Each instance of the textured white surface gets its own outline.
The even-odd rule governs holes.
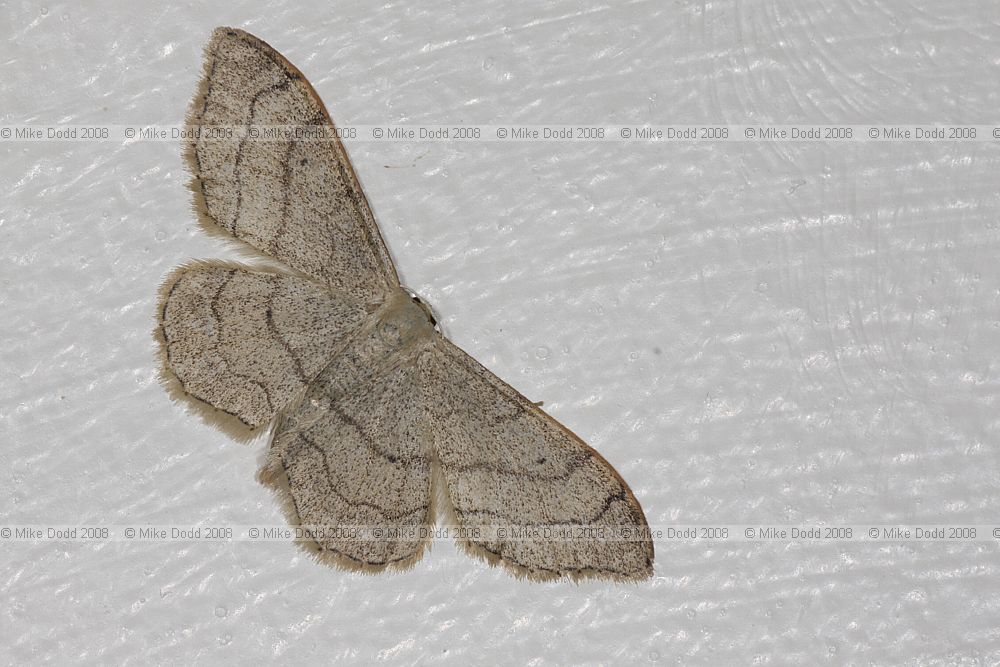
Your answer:
[[[1000,208],[998,147],[985,143],[921,144],[386,144],[346,142],[404,281],[435,306],[451,338],[598,448],[631,484],[652,523],[985,523],[1000,518],[997,397],[1000,393]],[[237,2],[229,6],[0,2],[1,123],[179,123],[196,85],[203,45],[216,25],[244,26],[280,50],[305,71],[339,123],[996,122],[1000,99],[1000,6],[991,2],[787,2],[594,4],[437,2],[388,4]],[[395,664],[482,661],[518,664],[829,663],[991,663],[1000,660],[1000,557],[994,544],[657,545],[656,577],[643,585],[528,583],[469,559],[440,540],[409,573],[374,578],[321,568],[291,544],[6,544],[0,567],[0,649],[5,664],[45,659],[140,663],[275,659]],[[196,228],[178,144],[0,143],[0,523],[284,523],[274,496],[254,480],[266,441],[241,446],[171,403],[156,381],[153,329],[156,288],[167,270],[190,257],[232,257],[232,251]]]

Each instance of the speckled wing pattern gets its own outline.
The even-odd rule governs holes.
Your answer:
[[[188,146],[197,200],[205,227],[229,234],[289,268],[263,270],[219,262],[193,262],[174,271],[162,287],[157,333],[163,354],[164,379],[175,396],[191,399],[213,423],[243,437],[275,423],[262,480],[280,490],[291,519],[303,527],[302,543],[324,561],[365,572],[406,567],[420,559],[437,516],[461,530],[460,544],[469,552],[532,579],[599,577],[636,581],[652,574],[653,549],[643,512],[625,482],[597,452],[440,335],[429,308],[399,285],[396,273],[342,145],[333,137],[323,141],[227,139],[205,132]],[[333,125],[322,103],[299,71],[263,41],[238,29],[218,28],[207,49],[205,76],[188,120],[194,128]],[[585,536],[537,531],[578,527],[589,531]]]
[[[320,285],[294,276],[254,271],[235,265],[197,263],[177,269],[165,284],[161,309],[161,333],[166,364],[182,392],[208,404],[251,429],[266,425],[327,365],[331,353],[369,314],[361,305],[338,297]]]
[[[259,39],[242,31],[225,28],[216,30],[206,50],[206,74],[187,120],[193,136],[188,148],[195,177],[193,185],[208,218],[217,227],[261,251],[359,301],[376,300],[389,289],[398,286],[395,271],[369,207],[324,105],[303,75],[279,53]],[[284,139],[272,133],[295,129],[310,130]],[[317,131],[325,131],[322,139],[314,138]]]
[[[433,456],[425,429],[425,404],[434,391],[423,383],[416,361],[436,334],[421,310],[405,292],[398,291],[318,377],[301,400],[276,425],[266,470],[261,474],[265,482],[288,491],[294,516],[308,528],[318,556],[331,562],[372,572],[390,565],[404,566],[420,558],[428,532],[420,533],[432,520],[431,470]],[[335,534],[347,528],[368,530],[361,540],[354,533]]]
[[[423,383],[434,388],[434,400],[427,402],[429,429],[457,523],[467,529],[461,543],[470,551],[492,562],[500,562],[532,578],[543,579],[566,575],[580,577],[592,575],[626,579],[644,578],[652,574],[653,549],[643,511],[628,486],[600,454],[448,340],[440,338],[419,361]]]

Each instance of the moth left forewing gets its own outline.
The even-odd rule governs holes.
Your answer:
[[[187,119],[191,138],[186,152],[193,175],[196,204],[207,231],[230,235],[288,266],[361,301],[379,300],[386,292],[399,286],[396,272],[356,175],[324,104],[301,72],[265,41],[238,29],[218,28],[206,48],[203,78]]]
[[[603,457],[539,408],[447,340],[440,337],[420,360],[427,426],[454,521],[466,532],[461,543],[474,554],[534,579],[598,577],[628,580],[644,579],[652,574],[653,549],[643,511],[626,483]]]

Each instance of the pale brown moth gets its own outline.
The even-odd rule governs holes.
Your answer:
[[[642,508],[618,473],[593,449],[441,335],[428,307],[403,288],[359,183],[323,103],[301,72],[261,39],[237,29],[218,28],[207,45],[203,78],[186,120],[192,137],[186,148],[199,217],[205,230],[241,241],[282,269],[214,261],[190,263],[173,271],[162,286],[157,335],[161,345],[164,380],[174,397],[189,399],[210,422],[243,439],[274,425],[262,480],[280,491],[291,521],[308,529],[304,544],[322,561],[368,573],[411,566],[420,558],[429,540],[397,530],[432,527],[439,518],[451,527],[468,529],[458,540],[467,552],[533,579],[600,577],[623,580],[645,579],[652,574],[653,549]],[[248,131],[235,140],[214,128],[325,127],[330,140],[254,140]],[[624,530],[634,539],[588,537],[576,527]],[[378,527],[360,540],[323,529],[343,526]],[[542,526],[564,530],[559,536],[533,536]]]

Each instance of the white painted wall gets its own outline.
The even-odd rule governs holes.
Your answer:
[[[404,281],[434,304],[450,337],[600,450],[632,485],[652,524],[1000,524],[1000,364],[1000,155],[996,143],[523,143],[401,144],[346,142]],[[1000,123],[1000,5],[990,2],[547,3],[432,2],[423,3],[241,2],[200,6],[126,2],[0,3],[0,123],[180,123],[199,76],[202,47],[217,24],[245,27],[281,50],[312,80],[338,123]],[[4,662],[59,661],[158,663],[278,660],[396,665],[440,663],[577,664],[991,663],[1000,660],[998,551],[992,542],[677,543],[657,542],[656,577],[644,585],[528,584],[467,558],[446,541],[405,575],[367,577],[321,568],[288,542],[219,544],[6,542],[0,560],[0,651]],[[178,143],[0,143],[0,524],[282,524],[278,503],[254,478],[266,441],[241,446],[172,403],[156,382],[153,325],[157,285],[168,270],[187,259],[235,256],[196,228]]]

